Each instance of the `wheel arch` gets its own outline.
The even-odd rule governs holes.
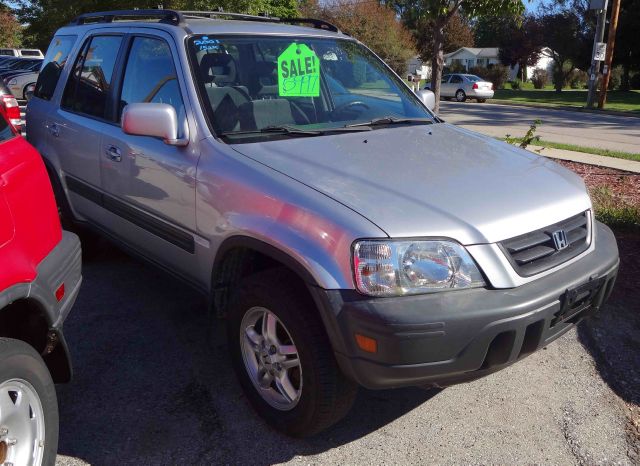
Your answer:
[[[41,355],[55,383],[64,383],[70,381],[72,374],[71,363],[66,343],[58,330],[52,328],[48,313],[45,308],[38,300],[31,297],[27,293],[7,303],[0,303],[0,337],[11,338],[25,342]]]
[[[298,281],[293,284],[304,287],[315,306],[315,310],[320,316],[334,351],[341,352],[344,348],[344,344],[335,315],[330,312],[329,308],[323,300],[322,287],[307,268],[296,259],[277,247],[255,238],[240,235],[228,238],[221,244],[215,259],[211,277],[210,311],[219,318],[226,318],[226,309],[232,295],[233,289],[238,286],[241,280],[249,275],[271,267],[283,267],[289,270]]]

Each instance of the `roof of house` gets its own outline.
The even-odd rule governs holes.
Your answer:
[[[480,58],[493,58],[498,57],[499,53],[499,48],[497,47],[475,48],[467,47],[463,47],[449,54],[445,54],[444,57],[447,58],[455,55],[462,51],[466,51]]]

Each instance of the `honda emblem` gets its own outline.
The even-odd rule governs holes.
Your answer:
[[[565,249],[569,245],[566,233],[564,230],[557,230],[552,233],[553,242],[556,249],[558,251]]]

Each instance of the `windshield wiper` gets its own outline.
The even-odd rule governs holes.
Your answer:
[[[377,118],[367,122],[357,123],[346,125],[345,128],[364,127],[369,126],[367,127],[383,126],[397,124],[409,124],[413,123],[432,124],[433,120],[430,118],[401,118],[390,116],[384,116],[386,117]]]
[[[302,129],[287,125],[274,125],[254,130],[236,131],[230,131],[219,133],[220,136],[228,136],[265,133],[277,133],[304,136],[318,136],[336,132],[365,131],[371,130],[371,127],[343,127],[320,129],[322,130]]]

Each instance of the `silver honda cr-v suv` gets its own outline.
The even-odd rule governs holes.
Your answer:
[[[46,159],[62,214],[67,220],[90,225],[137,254],[185,280],[210,297],[212,314],[227,320],[229,349],[240,382],[252,406],[273,426],[292,435],[310,435],[328,427],[347,413],[359,385],[371,388],[446,385],[472,380],[514,363],[559,337],[582,319],[597,312],[611,291],[618,266],[618,252],[612,232],[594,219],[591,202],[581,178],[550,160],[445,123],[430,111],[435,99],[428,90],[415,95],[389,67],[359,42],[323,21],[162,10],[135,10],[84,15],[55,33],[26,114],[29,139]]]

